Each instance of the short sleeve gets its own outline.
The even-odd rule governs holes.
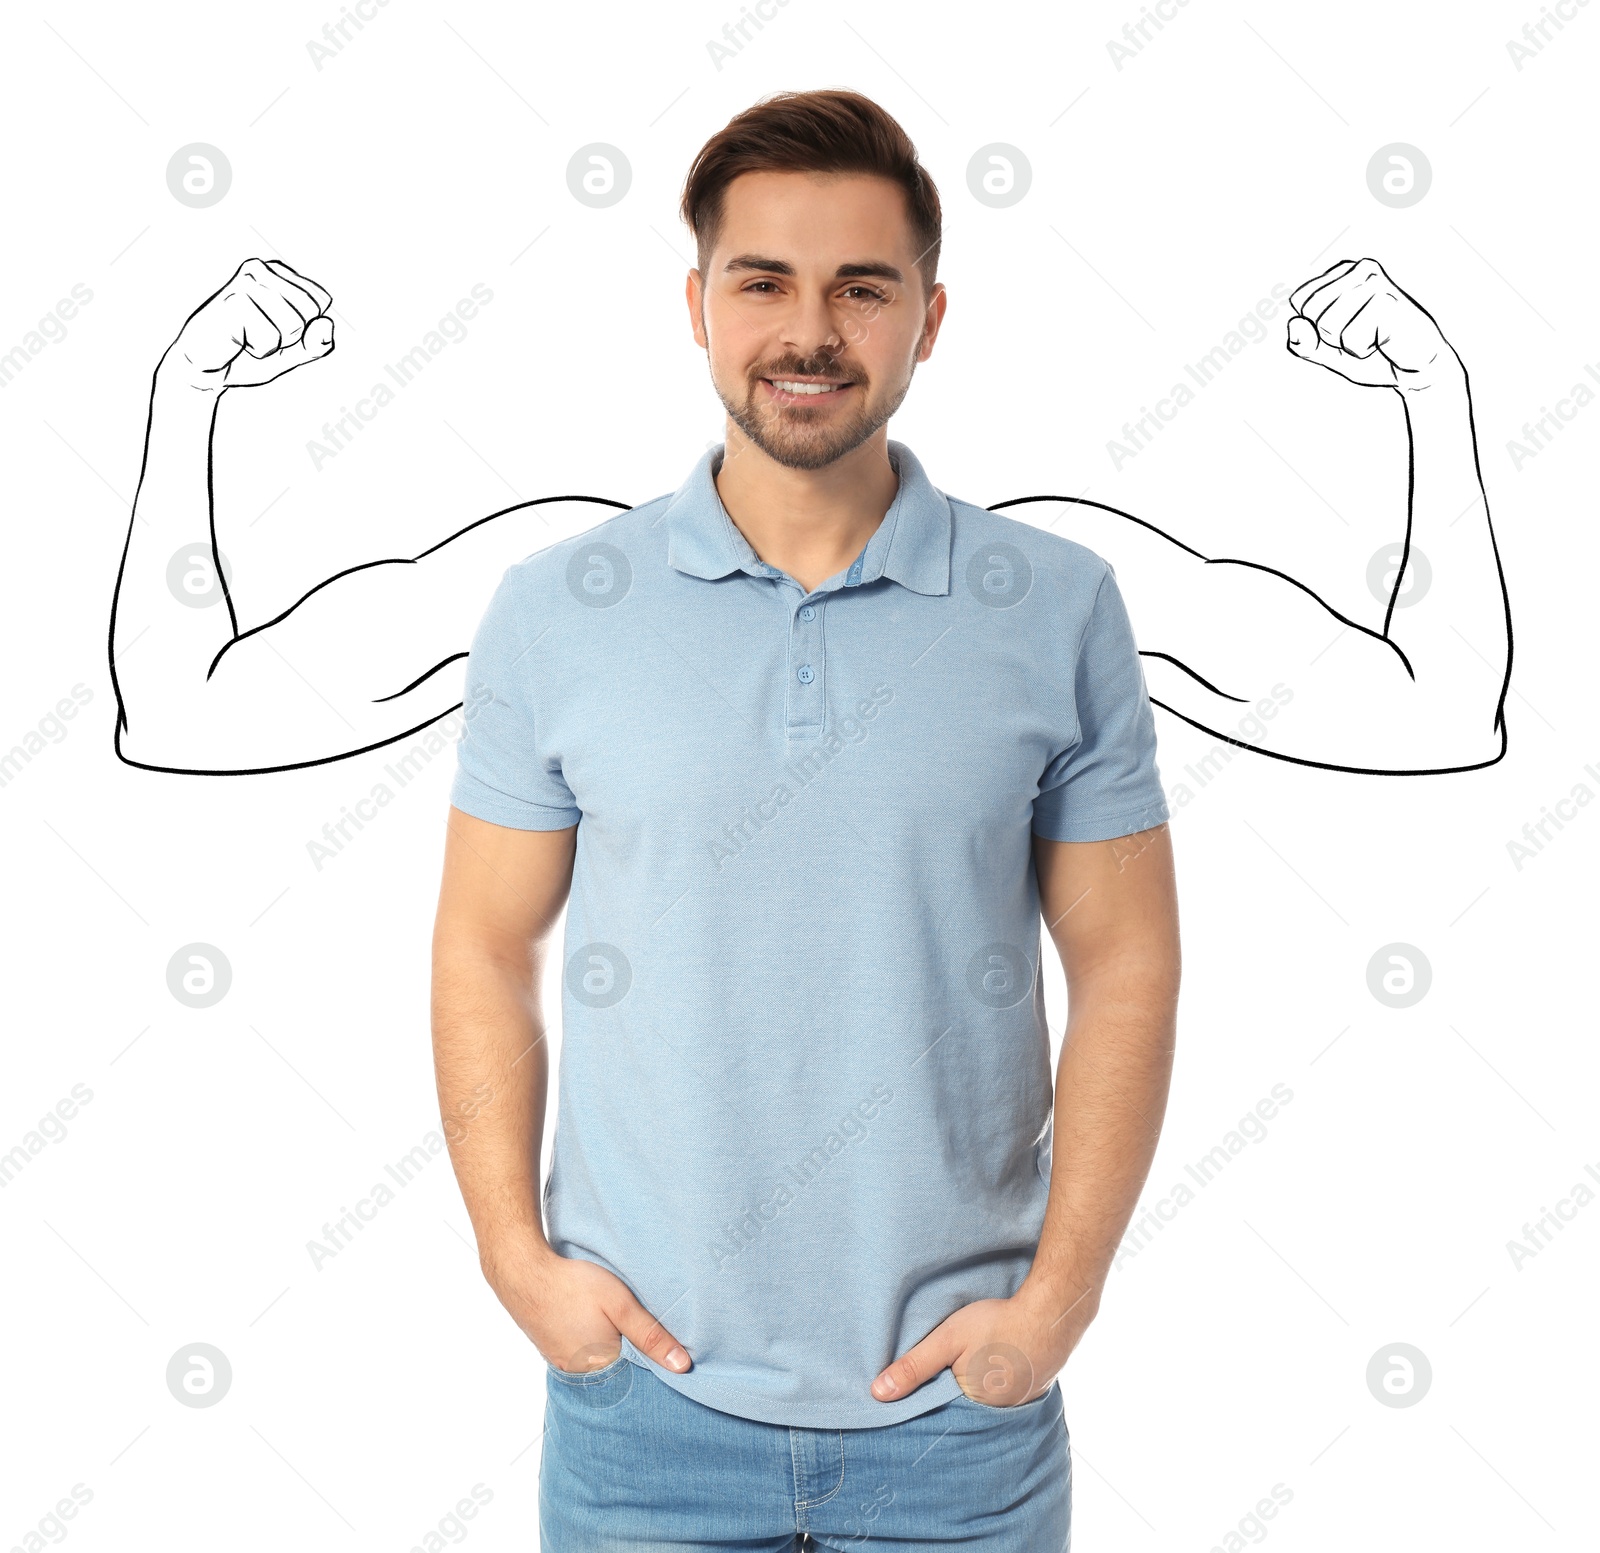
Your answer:
[[[1033,805],[1033,831],[1047,839],[1071,842],[1109,840],[1159,825],[1170,817],[1157,766],[1154,718],[1131,625],[1115,577],[1108,564],[1086,621],[1073,668],[1077,738],[1052,758],[1040,778],[1040,792]]]
[[[560,830],[577,824],[582,816],[557,761],[541,750],[532,647],[541,629],[529,602],[528,578],[518,565],[506,571],[475,633],[468,657],[463,715],[466,725],[457,746],[457,766],[450,792],[450,804],[471,815],[502,826],[531,830]]]

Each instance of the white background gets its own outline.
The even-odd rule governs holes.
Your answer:
[[[1277,329],[1119,472],[1105,445],[1278,283],[1369,253],[1434,314],[1470,370],[1483,469],[1516,623],[1507,759],[1470,774],[1389,779],[1299,768],[1243,752],[1175,818],[1186,966],[1173,1101],[1145,1201],[1160,1199],[1278,1082],[1294,1099],[1228,1170],[1111,1278],[1101,1315],[1061,1376],[1074,1451],[1079,1549],[1211,1549],[1278,1483],[1294,1496],[1265,1533],[1276,1549],[1592,1547],[1599,1202],[1517,1271],[1506,1244],[1599,1164],[1589,898],[1600,814],[1592,805],[1519,871],[1506,844],[1600,762],[1591,677],[1597,407],[1518,469],[1505,445],[1600,360],[1592,197],[1600,7],[1582,11],[1519,71],[1506,50],[1537,6],[1189,4],[1119,70],[1106,49],[1138,4],[1012,5],[961,23],[925,6],[791,2],[720,71],[707,52],[737,4],[525,8],[393,0],[318,71],[306,46],[338,6],[9,7],[0,26],[5,227],[0,352],[80,282],[94,300],[0,392],[5,548],[0,748],[10,748],[80,683],[90,705],[0,792],[7,964],[0,1152],[81,1083],[94,1098],[0,1193],[4,1243],[0,1546],[19,1545],[76,1482],[94,1497],[61,1531],[78,1548],[410,1549],[478,1482],[494,1494],[465,1537],[478,1550],[534,1547],[544,1364],[485,1287],[443,1156],[319,1273],[305,1244],[438,1124],[427,1024],[428,956],[452,752],[320,871],[306,844],[380,778],[384,752],[286,775],[202,779],[136,770],[116,760],[106,642],[111,591],[139,469],[150,371],[188,314],[250,255],[279,256],[333,290],[341,335],[336,355],[222,411],[216,492],[242,627],[263,621],[340,567],[415,552],[512,501],[573,492],[638,503],[675,488],[723,423],[681,301],[691,248],[675,207],[693,152],[766,91],[840,84],[870,93],[906,125],[945,197],[946,329],[892,428],[946,491],[983,505],[1029,494],[1083,495],[1137,513],[1205,552],[1274,564],[1376,627],[1366,561],[1404,527],[1400,407],[1287,356]],[[462,341],[320,472],[305,446],[478,282],[495,293]],[[595,211],[567,193],[567,158],[591,140],[623,148],[635,180],[623,202]],[[995,211],[968,194],[967,159],[993,140],[1022,148],[1035,176],[1027,199]],[[175,1350],[200,1340],[229,1356],[233,1387],[215,1408],[179,1407],[163,1378]],[[192,140],[222,147],[234,172],[226,199],[190,210],[167,192],[167,159]],[[213,1008],[187,1009],[166,990],[168,959],[193,940],[224,949],[234,984]],[[1368,157],[1392,140],[1421,147],[1434,169],[1426,199],[1392,210],[1367,190]],[[1382,1407],[1366,1387],[1368,1359],[1400,1341],[1429,1357],[1432,1389],[1415,1407]],[[1368,959],[1392,941],[1420,948],[1433,968],[1427,997],[1394,1010],[1367,991]],[[1167,786],[1216,742],[1158,710]]]

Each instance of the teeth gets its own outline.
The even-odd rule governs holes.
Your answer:
[[[783,392],[798,395],[812,395],[832,392],[844,385],[803,383],[773,380],[773,386]]]

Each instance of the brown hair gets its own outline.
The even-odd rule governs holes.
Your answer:
[[[702,147],[688,173],[679,210],[696,241],[698,263],[703,274],[723,223],[725,189],[738,175],[754,171],[793,171],[870,174],[889,179],[903,188],[925,293],[932,294],[941,242],[941,209],[937,188],[917,158],[915,147],[898,122],[869,98],[846,89],[775,93],[740,113]]]

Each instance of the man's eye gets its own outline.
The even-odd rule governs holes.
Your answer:
[[[845,289],[847,294],[855,300],[868,300],[886,304],[889,300],[888,295],[875,287],[864,285],[854,285]],[[767,280],[759,280],[748,284],[742,290],[747,294],[770,294],[778,290],[777,283]],[[764,287],[771,290],[766,292],[757,290]]]

